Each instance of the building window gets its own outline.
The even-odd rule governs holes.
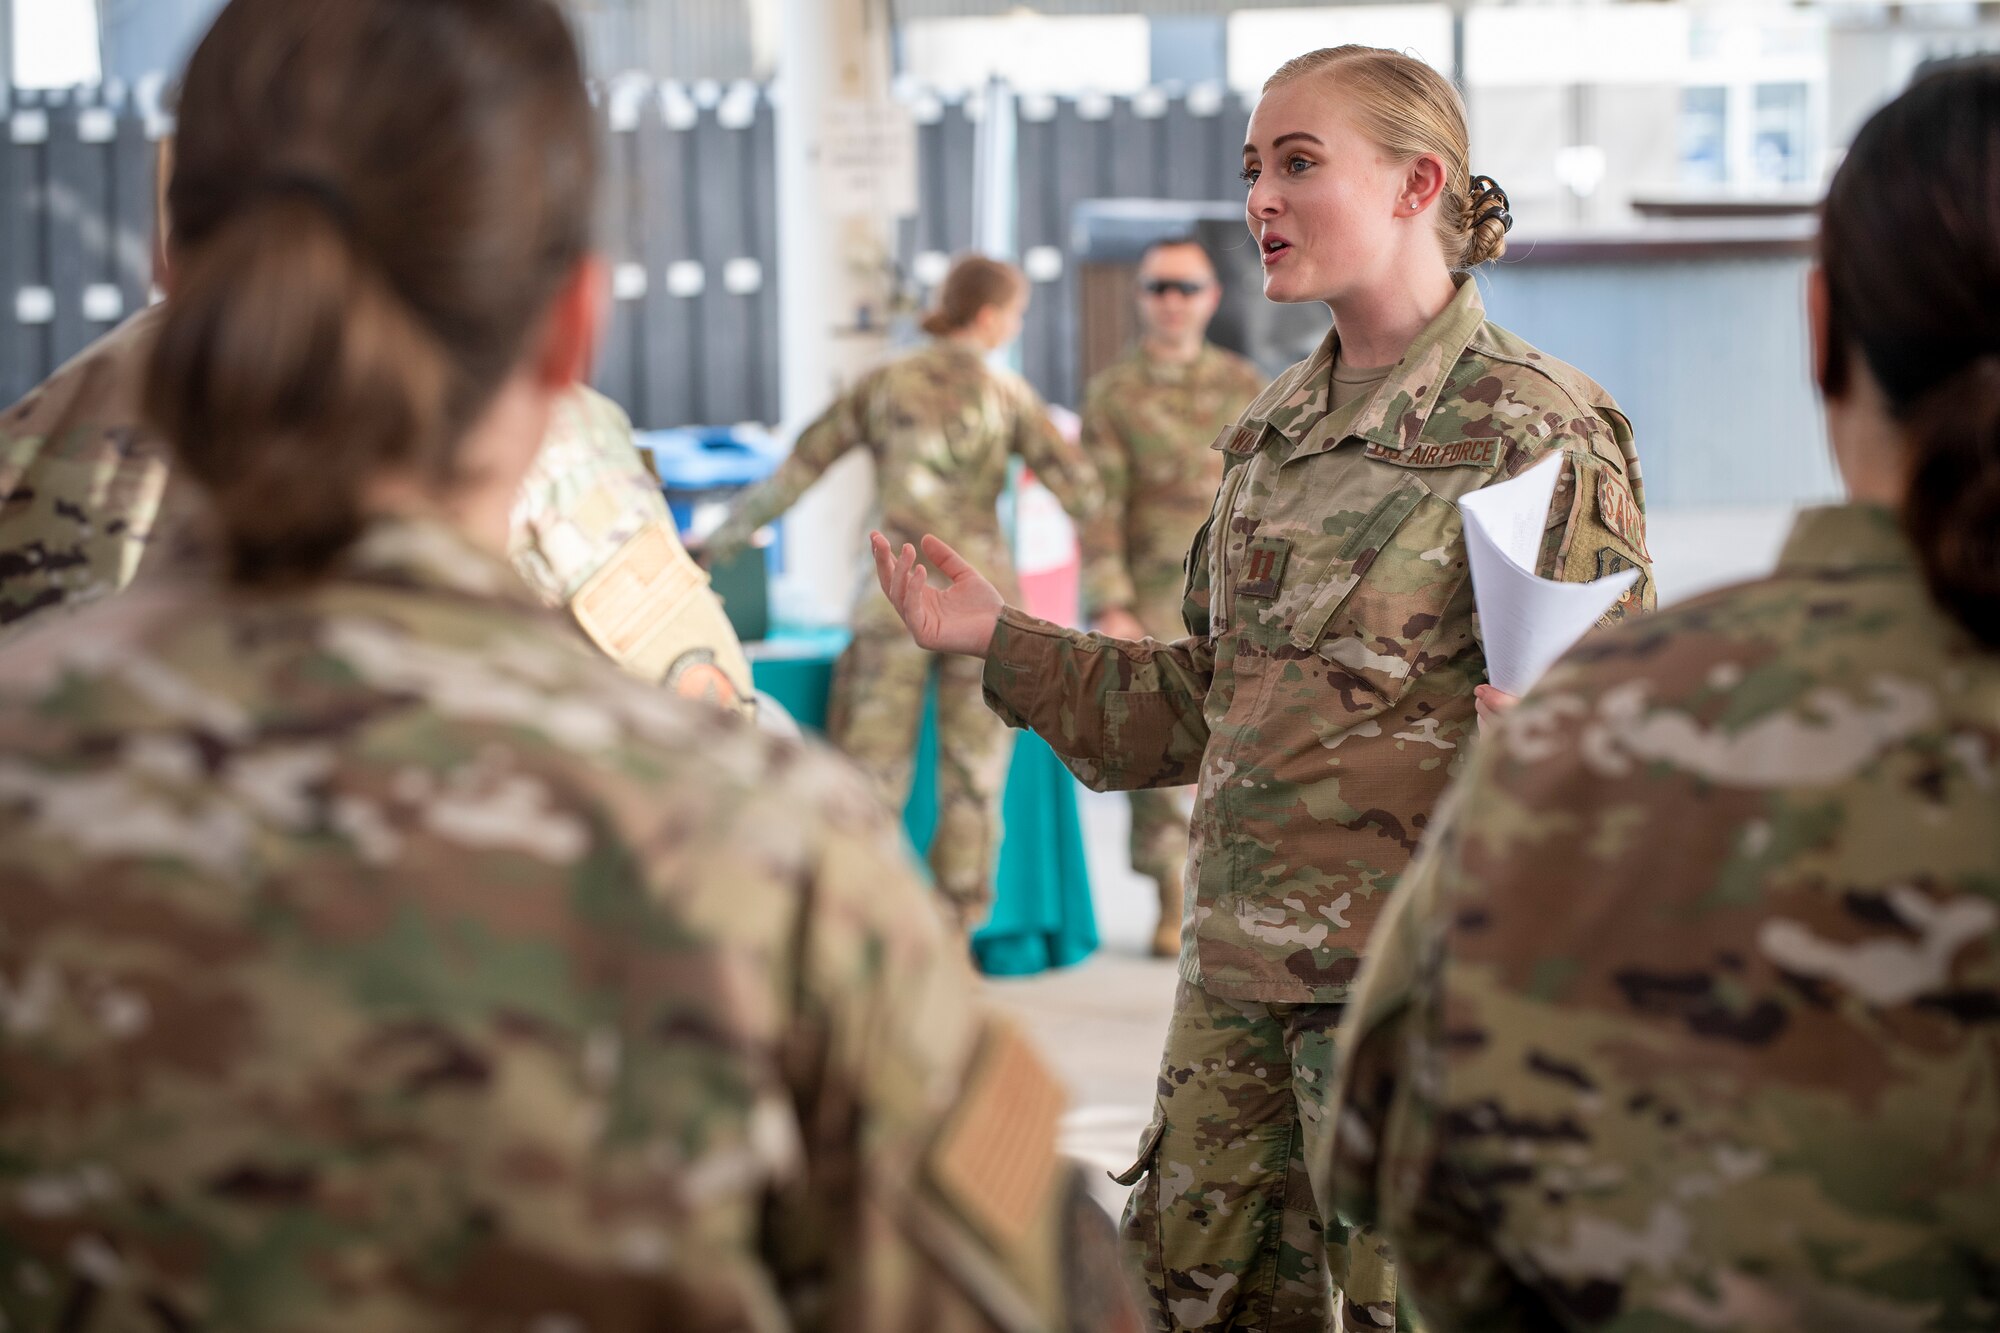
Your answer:
[[[1754,92],[1753,169],[1759,183],[1798,184],[1807,180],[1809,116],[1809,89],[1805,83],[1758,84]]]
[[[1683,90],[1680,127],[1680,175],[1683,183],[1693,185],[1721,185],[1728,180],[1728,146],[1727,89],[1719,87],[1690,87]]]

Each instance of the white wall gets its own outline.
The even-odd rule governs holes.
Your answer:
[[[1059,94],[1083,92],[1130,93],[1144,89],[1150,82],[1151,49],[1149,20],[1137,15],[1048,17],[1025,11],[1003,17],[913,20],[902,28],[903,73],[920,85],[945,92],[983,87],[994,75],[1003,78],[1019,92]]]
[[[1228,17],[1228,82],[1234,88],[1254,94],[1273,71],[1289,59],[1318,48],[1354,43],[1407,51],[1448,75],[1454,73],[1453,25],[1450,7],[1444,4],[1395,4],[1240,11]]]

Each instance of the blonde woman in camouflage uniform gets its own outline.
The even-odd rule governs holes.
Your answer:
[[[1773,575],[1592,636],[1551,672],[1482,749],[1372,945],[1350,1018],[1331,1175],[1341,1209],[1380,1220],[1432,1330],[1703,1330],[1709,1333],[1942,1333],[2000,1328],[2000,503],[2000,64],[1988,59],[1926,78],[1861,130],[1830,188],[1808,306],[1829,437],[1850,501],[1800,516]]]
[[[1252,119],[1245,154],[1248,222],[1264,253],[1266,295],[1277,301],[1325,301],[1335,327],[1313,356],[1284,374],[1216,442],[1229,471],[1190,558],[1183,640],[1130,642],[1076,634],[1021,614],[945,543],[927,537],[924,551],[953,581],[941,592],[916,574],[917,552],[876,540],[878,573],[921,644],[983,657],[988,700],[1011,722],[1034,727],[1090,786],[1120,789],[1199,782],[1190,853],[1195,889],[1155,1115],[1131,1172],[1126,1235],[1149,1283],[1157,1323],[1169,1329],[1325,1329],[1337,1289],[1348,1329],[1395,1322],[1394,1274],[1374,1237],[1348,1233],[1317,1209],[1307,1164],[1322,1160],[1335,1067],[1334,1034],[1371,931],[1476,732],[1475,691],[1486,678],[1456,500],[1559,453],[1566,463],[1540,559],[1543,574],[1576,581],[1635,566],[1647,573],[1620,615],[1651,598],[1637,462],[1628,423],[1601,387],[1487,321],[1469,270],[1500,253],[1507,221],[1503,194],[1468,171],[1464,111],[1454,87],[1424,64],[1396,53],[1347,46],[1303,56],[1274,74]]]
[[[966,959],[930,910],[890,822],[848,766],[626,677],[548,613],[506,565],[511,511],[556,407],[587,364],[605,282],[587,248],[598,135],[575,48],[553,0],[233,0],[196,53],[184,80],[174,286],[144,378],[144,405],[219,524],[223,580],[163,576],[11,647],[0,669],[0,1322],[10,1329],[431,1330],[1033,1330],[1130,1328],[1109,1222],[1092,1214],[1055,1152],[1061,1095],[1025,1043],[982,1015]]]
[[[744,550],[758,530],[782,514],[843,455],[863,448],[873,457],[878,524],[905,542],[940,529],[954,531],[1013,596],[1012,561],[996,510],[1014,457],[1022,458],[1081,524],[1093,518],[1100,502],[1099,480],[1079,452],[1056,432],[1042,400],[1020,376],[990,367],[986,358],[1018,337],[1029,294],[1025,277],[1012,266],[973,254],[954,263],[923,326],[930,342],[866,375],[803,433],[778,473],[743,496],[701,550],[711,566]],[[946,911],[968,932],[982,923],[990,909],[1000,827],[1000,802],[1011,745],[1006,728],[981,702],[978,664],[932,654],[914,645],[889,604],[870,586],[853,610],[853,639],[837,665],[828,722],[830,739],[868,773],[886,804],[899,811],[907,801],[927,682],[937,674],[940,813],[929,858]]]

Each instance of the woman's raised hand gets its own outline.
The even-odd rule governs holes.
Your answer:
[[[952,584],[943,590],[931,588],[915,547],[905,544],[898,554],[881,532],[871,533],[871,547],[880,584],[919,646],[927,650],[983,657],[987,652],[1004,602],[997,589],[946,543],[930,534],[922,538],[923,554]]]

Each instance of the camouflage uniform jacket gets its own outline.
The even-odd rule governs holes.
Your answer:
[[[1376,391],[1329,411],[1336,340],[1331,334],[1311,358],[1283,374],[1218,441],[1230,469],[1190,556],[1183,641],[1123,644],[1065,630],[1008,609],[986,660],[988,702],[1013,724],[1033,726],[1086,784],[1105,790],[1200,783],[1190,845],[1192,929],[1185,931],[1182,976],[1225,999],[1333,1003],[1346,998],[1367,936],[1476,730],[1472,689],[1485,678],[1457,499],[1560,450],[1570,462],[1550,515],[1542,572],[1574,581],[1637,565],[1648,571],[1631,604],[1651,597],[1637,466],[1628,425],[1601,388],[1486,321],[1476,287],[1469,280]]]
[[[979,353],[951,339],[940,338],[867,374],[803,433],[775,475],[743,496],[706,546],[714,564],[745,548],[754,533],[784,512],[840,458],[855,448],[866,448],[874,461],[877,510],[873,521],[893,544],[916,543],[926,532],[944,536],[1003,590],[1014,590],[1013,563],[996,508],[1008,482],[1010,457],[1020,456],[1082,525],[1094,517],[1101,503],[1101,484],[1083,455],[1057,433],[1039,396],[1018,374],[992,368]],[[856,629],[906,634],[879,588],[859,601]],[[875,586],[871,569],[864,588]]]
[[[132,580],[152,539],[168,483],[170,457],[163,440],[140,424],[139,395],[161,313],[157,305],[133,317],[80,353],[0,418],[0,645],[17,636],[31,620],[64,607],[72,609],[124,588]]]
[[[510,557],[516,569],[550,607],[569,609],[594,642],[634,676],[712,704],[746,711],[754,693],[750,669],[740,643],[704,573],[682,547],[658,481],[637,448],[630,420],[614,402],[581,386],[556,405],[544,445],[523,484],[513,515]]]
[[[1208,509],[1224,472],[1221,457],[1206,446],[1239,416],[1267,381],[1251,362],[1206,343],[1193,362],[1183,365],[1158,361],[1139,346],[1091,380],[1082,412],[1082,446],[1103,483],[1105,503],[1099,518],[1082,532],[1086,608],[1090,611],[1178,604],[1186,552]]]
[[[624,677],[542,608],[506,567],[435,525],[378,524],[330,582],[294,595],[253,595],[155,579],[0,658],[0,1311],[8,1328],[575,1330],[1031,1329],[1121,1321],[1109,1221],[1086,1213],[1055,1153],[1061,1095],[1023,1040],[981,1016],[973,979],[866,785],[842,763]]]
[[[1589,1329],[1907,1333],[2000,1328],[2000,1100],[1993,1025],[2000,1016],[2000,655],[1982,649],[1930,601],[1911,548],[1888,510],[1853,506],[1810,512],[1796,526],[1776,574],[1586,638],[1482,747],[1380,931],[1345,1026],[1334,1202],[1349,1217],[1380,1220],[1431,1329]]]

